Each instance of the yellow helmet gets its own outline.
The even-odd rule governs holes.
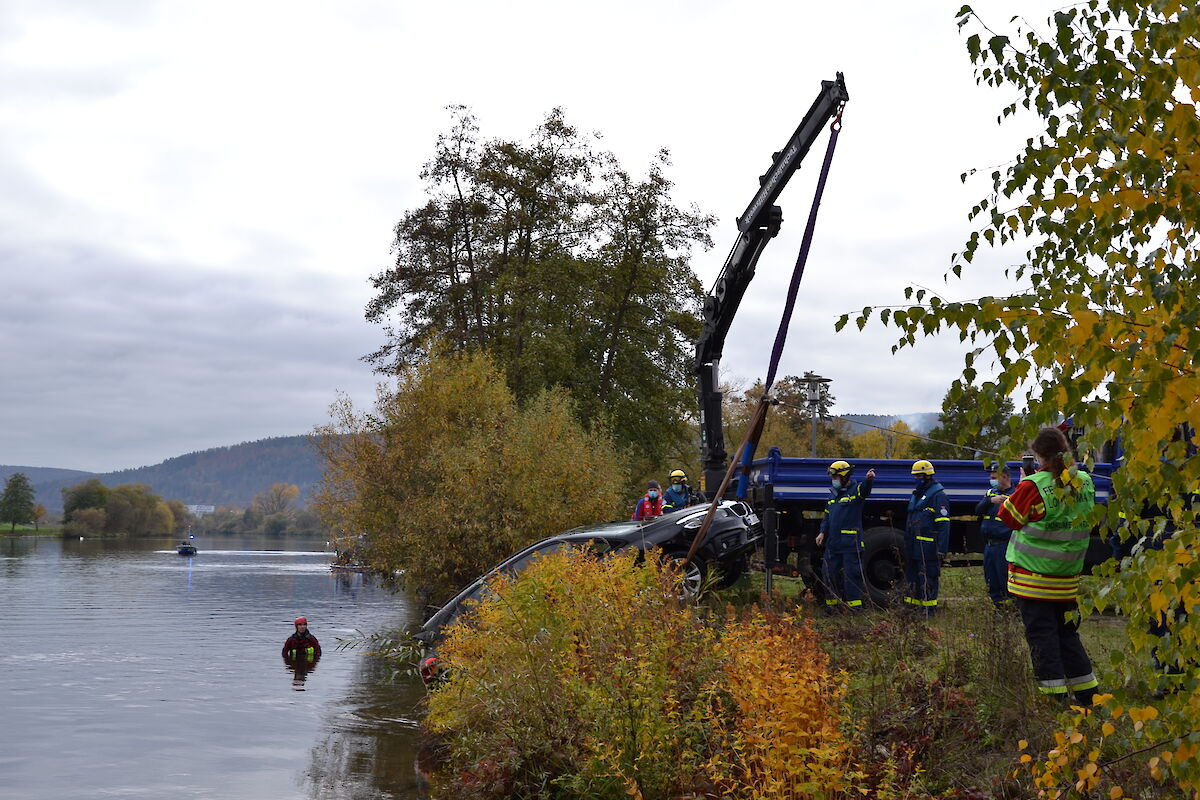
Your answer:
[[[847,475],[852,471],[852,466],[847,462],[843,460],[839,460],[832,463],[828,468],[828,473],[831,475]]]
[[[934,475],[934,468],[930,461],[926,460],[918,460],[912,465],[911,474],[916,475]]]
[[[676,484],[686,482],[687,478],[686,473],[680,469],[672,470],[669,476],[671,484]]]

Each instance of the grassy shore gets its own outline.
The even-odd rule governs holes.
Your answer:
[[[62,533],[62,526],[52,526],[42,525],[37,528],[27,525],[16,525],[14,530],[9,528],[12,526],[0,526],[0,532],[5,535],[22,536],[60,536]]]
[[[1012,777],[1018,768],[1019,742],[1026,740],[1035,751],[1050,748],[1063,706],[1037,692],[1020,619],[1015,610],[997,613],[988,599],[980,567],[957,567],[944,570],[937,615],[928,620],[908,615],[898,607],[826,616],[797,579],[774,577],[774,605],[779,608],[797,608],[812,618],[835,669],[841,671],[849,687],[846,702],[851,735],[863,752],[896,762],[906,778],[931,796],[968,799],[1029,797],[1028,776]],[[1102,688],[1112,682],[1106,670],[1113,651],[1129,652],[1124,620],[1118,617],[1090,616],[1079,629]],[[713,599],[738,605],[762,600],[763,575],[756,573]],[[1129,797],[1169,797],[1164,788],[1132,769],[1120,776]],[[1133,744],[1112,741],[1114,751]]]

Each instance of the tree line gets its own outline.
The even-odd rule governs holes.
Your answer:
[[[95,477],[62,490],[63,508],[63,532],[70,535],[93,536],[108,535],[157,536],[190,533],[259,533],[277,536],[300,533],[319,533],[321,527],[314,513],[292,508],[300,492],[296,485],[278,482],[256,495],[247,509],[221,507],[213,514],[194,516],[179,500],[165,500],[144,484],[124,484],[110,488]],[[0,519],[8,522],[5,500],[0,501]],[[14,477],[8,483],[19,486],[21,482]],[[5,498],[10,494],[6,485]]]

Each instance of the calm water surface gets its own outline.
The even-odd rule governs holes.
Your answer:
[[[0,800],[71,800],[78,798],[209,798],[261,800],[276,798],[416,798],[413,718],[422,693],[418,680],[399,678],[389,683],[390,669],[369,655],[336,649],[338,637],[405,627],[416,620],[407,600],[355,574],[332,574],[323,541],[222,538],[198,541],[198,556],[178,556],[170,540],[65,540],[37,537],[0,538],[0,610],[4,620],[0,665]],[[307,616],[325,654],[308,675],[298,675],[281,660],[280,651],[297,615]]]

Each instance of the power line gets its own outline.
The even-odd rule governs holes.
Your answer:
[[[974,453],[985,454],[1000,457],[1000,453],[936,439],[917,434],[894,430],[886,427],[844,417],[836,418],[841,421],[878,429],[894,435],[905,436],[916,439],[948,446]],[[770,399],[771,404],[780,405],[807,412],[809,409],[776,399]]]

